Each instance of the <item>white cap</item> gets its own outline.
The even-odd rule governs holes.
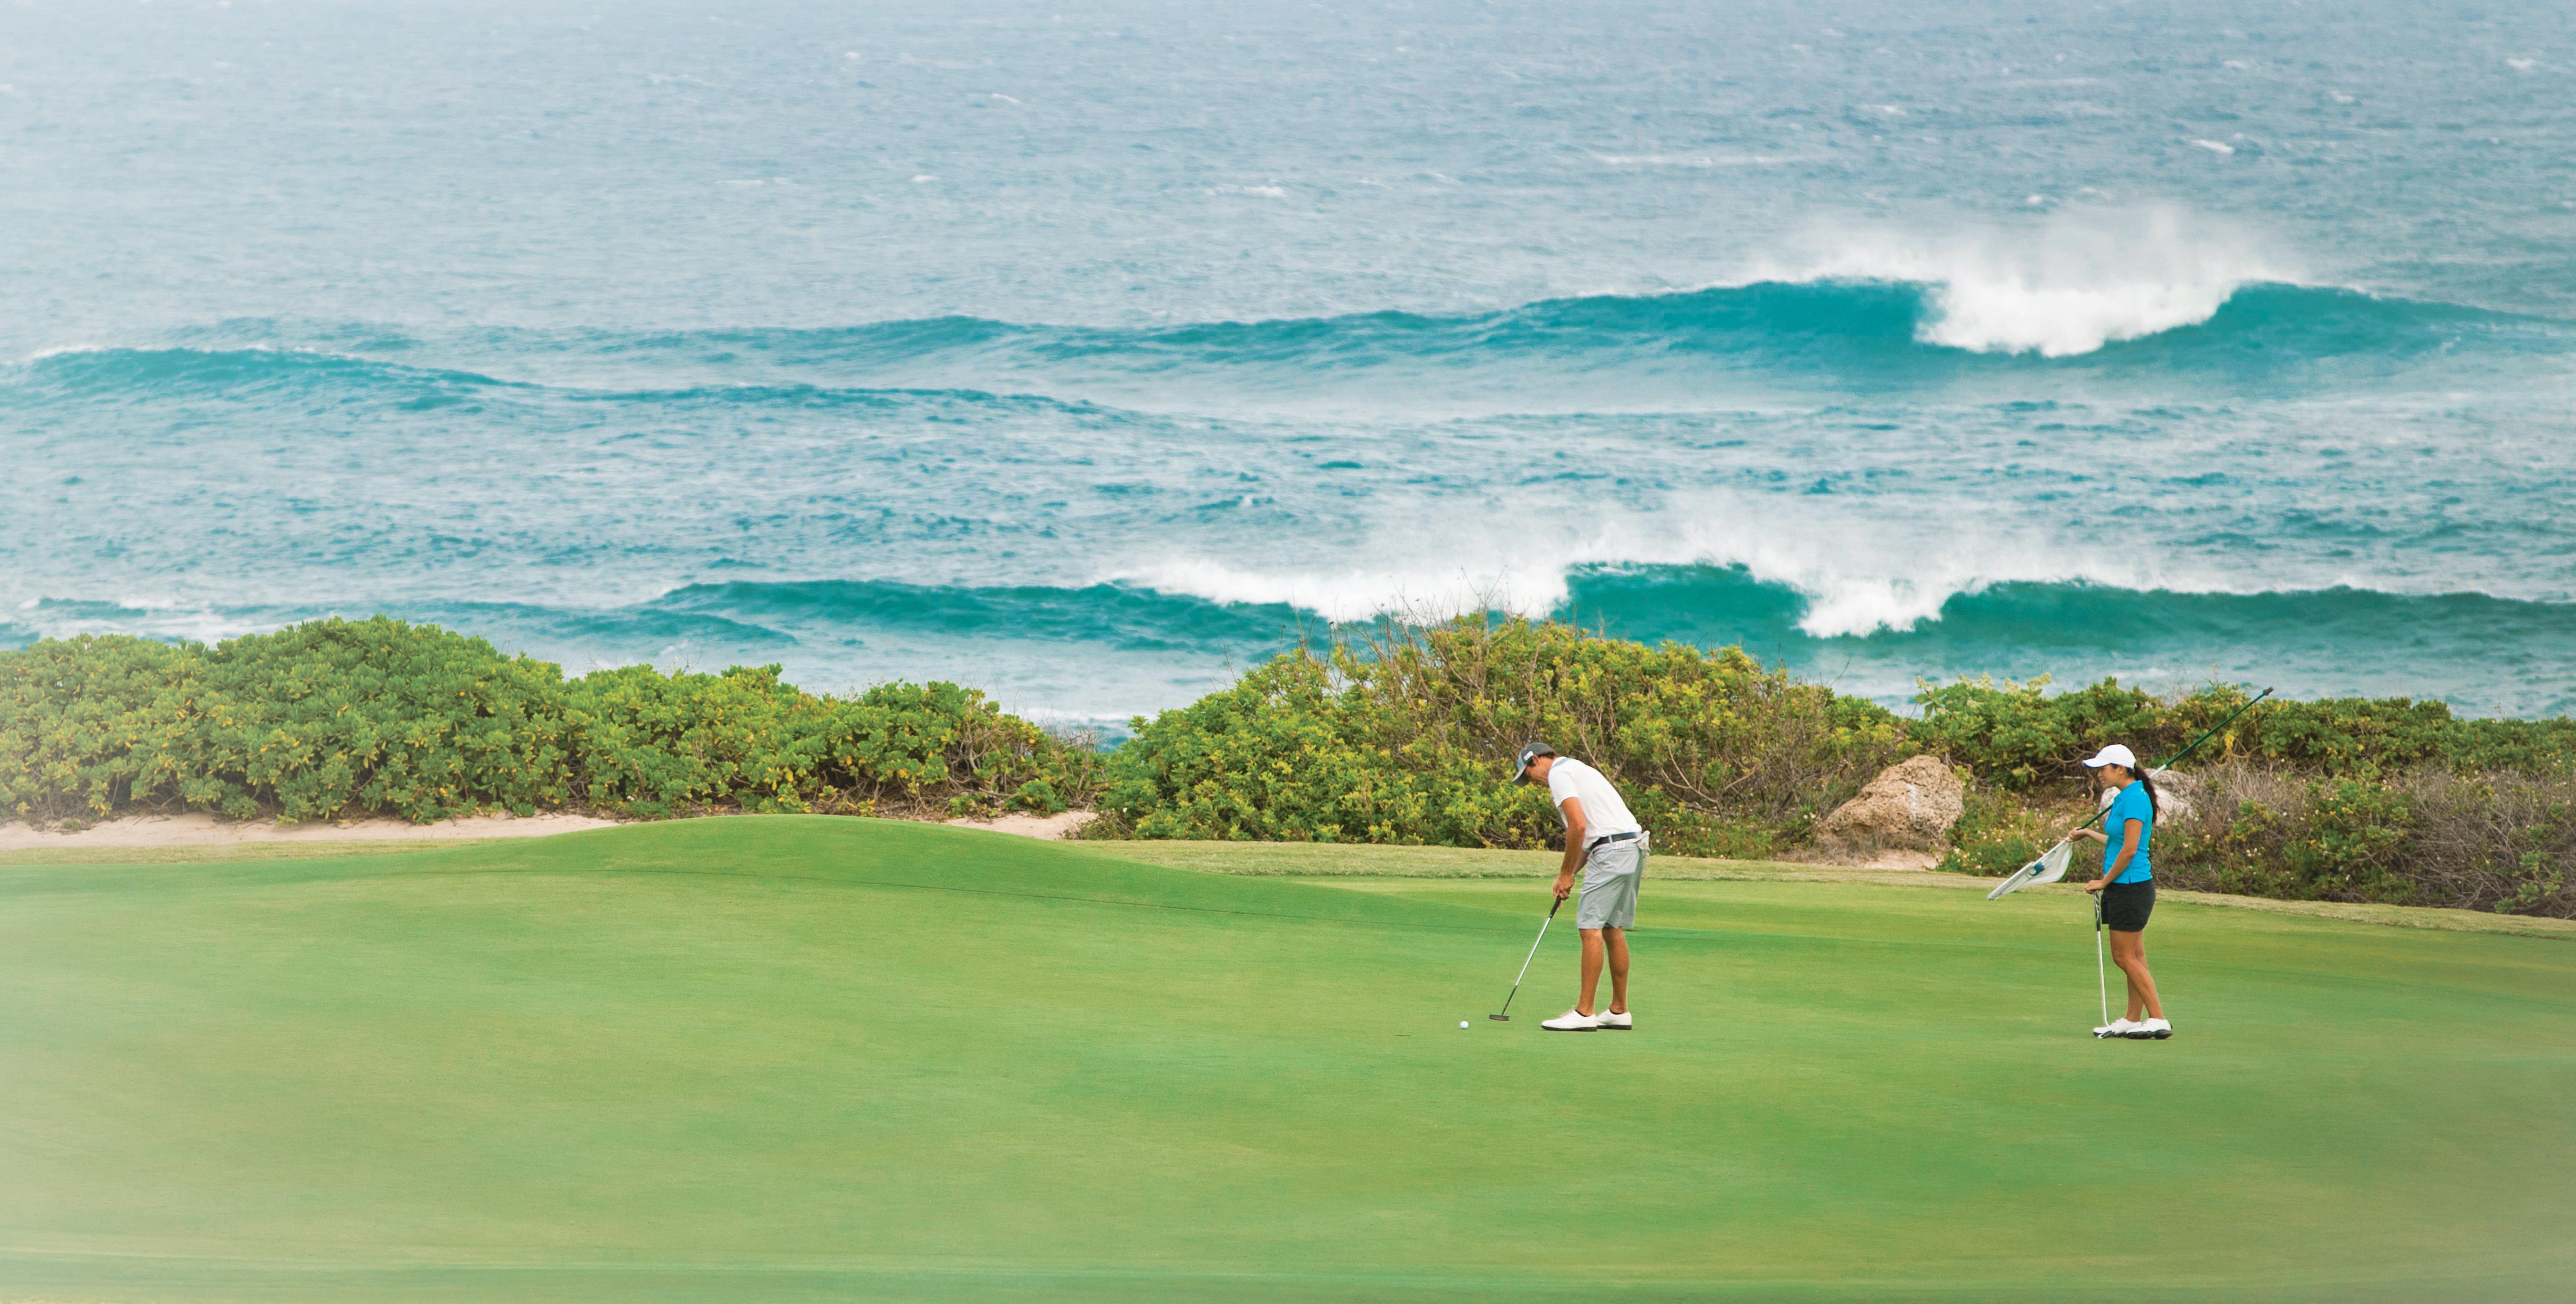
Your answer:
[[[2094,756],[2082,763],[2088,768],[2099,768],[2106,765],[2119,765],[2134,772],[2139,768],[2134,754],[2124,745],[2115,743],[2107,746]]]

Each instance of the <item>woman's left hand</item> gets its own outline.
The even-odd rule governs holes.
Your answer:
[[[2084,890],[2091,894],[2101,891],[2109,884],[2109,879],[2105,877],[2092,880],[2084,884]]]

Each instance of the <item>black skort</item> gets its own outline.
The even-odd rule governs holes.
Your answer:
[[[2155,901],[2155,882],[2151,879],[2125,884],[2110,884],[2099,894],[2104,925],[2111,931],[2126,932],[2141,932],[2147,926]]]

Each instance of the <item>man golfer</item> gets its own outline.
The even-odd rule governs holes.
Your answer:
[[[1559,757],[1542,743],[1521,750],[1514,781],[1546,784],[1565,825],[1565,856],[1553,890],[1560,902],[1575,890],[1577,866],[1584,870],[1576,920],[1582,941],[1580,1000],[1567,1014],[1541,1022],[1542,1029],[1557,1031],[1631,1030],[1634,1026],[1628,1007],[1629,953],[1624,934],[1633,925],[1639,885],[1650,840],[1608,779],[1583,761]],[[1595,1015],[1597,986],[1606,958],[1613,980],[1608,1010]]]

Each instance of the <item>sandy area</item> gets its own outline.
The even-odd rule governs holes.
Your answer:
[[[1901,849],[1888,849],[1880,852],[1870,859],[1849,861],[1826,858],[1821,863],[1868,869],[1916,871],[1929,870],[1942,859],[1941,853],[1928,851]]]
[[[200,813],[165,816],[128,816],[70,833],[41,831],[21,823],[0,824],[0,851],[85,847],[171,847],[281,841],[358,841],[527,837],[613,826],[616,821],[574,814],[544,813],[524,818],[504,814],[468,817],[424,825],[386,818],[288,825],[258,821],[235,822]]]
[[[1094,812],[1070,811],[1044,817],[1019,813],[1001,815],[992,820],[962,819],[946,821],[951,826],[973,828],[1050,840],[1061,840],[1069,837],[1083,825],[1096,817]]]
[[[157,848],[290,841],[330,842],[528,837],[614,826],[618,821],[566,813],[545,813],[523,818],[504,814],[468,817],[424,825],[385,818],[287,825],[261,821],[235,822],[200,813],[124,817],[75,832],[42,831],[19,822],[0,823],[0,851],[95,847]],[[947,822],[952,825],[1051,840],[1063,840],[1095,816],[1089,812],[1067,812],[1050,817],[1011,813],[991,820],[960,819]]]

